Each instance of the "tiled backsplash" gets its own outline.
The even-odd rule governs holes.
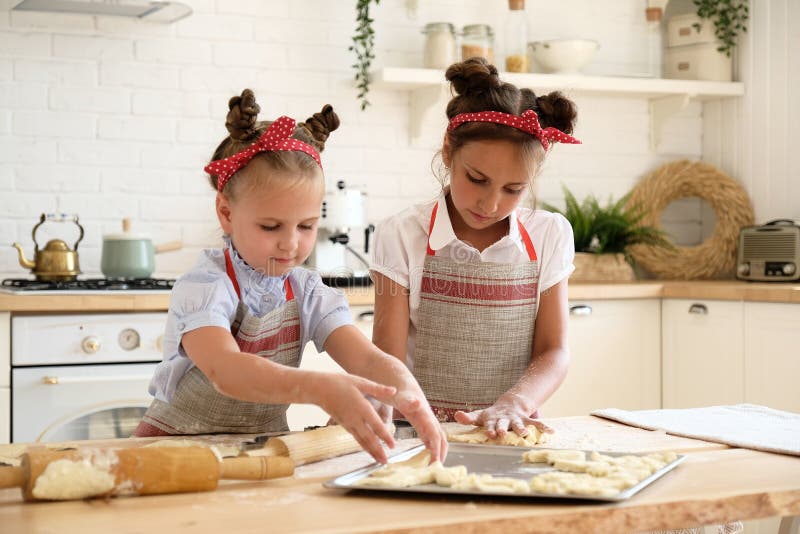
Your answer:
[[[438,185],[430,173],[431,161],[442,132],[438,123],[429,127],[420,146],[408,142],[408,93],[372,90],[368,111],[360,111],[352,78],[353,54],[347,50],[355,24],[355,2],[324,0],[186,0],[195,13],[178,23],[164,25],[128,19],[9,11],[15,0],[0,0],[0,243],[22,242],[31,255],[30,229],[43,211],[78,212],[87,234],[79,249],[82,268],[88,274],[98,274],[102,234],[119,231],[121,217],[132,217],[135,231],[150,233],[156,242],[183,239],[185,249],[157,257],[157,276],[177,275],[192,264],[200,248],[218,243],[219,231],[213,211],[213,194],[201,170],[223,134],[228,98],[246,86],[255,89],[265,119],[287,114],[303,119],[330,102],[341,115],[342,127],[332,134],[323,158],[330,185],[341,179],[367,191],[370,222],[436,194]],[[539,197],[559,203],[562,182],[580,197],[592,192],[602,199],[624,195],[641,176],[660,164],[678,158],[700,158],[702,143],[702,107],[696,102],[667,123],[662,144],[656,153],[650,150],[647,100],[573,95],[580,109],[577,135],[585,144],[554,150],[539,181]],[[632,74],[641,70],[644,36],[643,2],[576,0],[567,3],[529,2],[528,14],[534,39],[567,36],[590,37],[602,43],[589,72],[601,74]],[[372,8],[376,21],[376,66],[421,66],[423,37],[419,30],[428,21],[449,20],[459,27],[476,21],[492,24],[500,39],[506,0],[442,0],[435,2],[385,0]],[[679,241],[696,242],[701,236],[699,204],[688,201],[673,208],[666,217]],[[0,254],[0,276],[24,275],[10,246]],[[50,225],[52,234],[69,239],[73,230]]]

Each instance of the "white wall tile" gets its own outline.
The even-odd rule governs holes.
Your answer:
[[[98,273],[102,234],[118,230],[120,216],[129,216],[158,242],[182,238],[185,250],[158,256],[156,272],[176,275],[192,265],[200,248],[219,244],[220,231],[214,210],[214,194],[202,169],[226,133],[224,125],[228,99],[246,87],[254,88],[262,110],[259,119],[266,120],[285,114],[303,120],[330,102],[342,119],[342,128],[332,134],[322,157],[330,188],[339,179],[366,190],[368,219],[373,223],[416,202],[432,199],[441,188],[429,169],[444,132],[444,101],[425,127],[421,144],[409,144],[409,92],[372,89],[369,109],[361,112],[353,79],[351,41],[355,26],[355,3],[325,0],[186,0],[194,14],[174,25],[118,17],[58,16],[0,11],[0,202],[0,237],[12,233],[25,240],[41,211],[61,209],[78,212],[88,231],[81,255],[83,271]],[[579,111],[578,135],[586,144],[553,150],[538,180],[539,198],[561,203],[563,183],[579,195],[621,196],[656,167],[673,159],[703,157],[703,106],[695,103],[665,123],[663,144],[650,151],[648,103],[645,99],[575,96]],[[527,7],[532,39],[563,36],[595,38],[602,43],[591,69],[592,73],[636,73],[643,61],[644,16],[641,1],[604,2],[568,0]],[[482,21],[494,26],[500,51],[506,0],[441,0],[418,3],[417,13],[408,13],[406,0],[385,0],[371,9],[377,33],[375,66],[421,66],[423,41],[422,26],[432,20],[448,20],[459,26]],[[670,207],[669,222],[684,239],[698,239],[702,218],[691,203]],[[22,275],[13,250],[0,253],[0,274]]]

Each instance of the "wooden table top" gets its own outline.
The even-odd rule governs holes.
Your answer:
[[[637,452],[675,450],[689,455],[681,465],[626,502],[595,504],[584,501],[468,497],[352,492],[324,488],[321,482],[370,462],[364,452],[299,467],[294,477],[260,482],[222,481],[217,491],[129,498],[45,503],[23,503],[19,489],[0,490],[0,521],[4,532],[206,532],[441,532],[457,530],[467,532],[495,532],[518,531],[552,533],[581,532],[625,532],[682,527],[773,516],[800,515],[800,458],[735,448],[633,428],[589,416],[548,420],[558,430],[550,446]],[[403,440],[403,447],[413,446],[415,440]]]

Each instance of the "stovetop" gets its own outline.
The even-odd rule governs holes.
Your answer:
[[[7,293],[66,294],[104,292],[156,292],[160,291],[165,292],[170,291],[175,281],[174,279],[158,279],[154,278],[128,279],[89,278],[70,281],[43,281],[27,279],[4,279],[0,285],[0,291]]]

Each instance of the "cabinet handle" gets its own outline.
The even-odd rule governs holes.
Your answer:
[[[592,307],[588,305],[575,305],[570,307],[569,311],[570,315],[581,316],[587,316],[592,314]]]
[[[707,306],[703,304],[699,304],[695,303],[690,306],[689,311],[690,314],[707,315],[708,311]]]
[[[359,313],[358,318],[359,321],[368,322],[373,322],[374,320],[374,311],[366,311]]]
[[[130,381],[148,381],[152,379],[152,375],[132,375],[128,376],[111,376],[71,377],[48,376],[42,377],[42,384],[47,385],[71,384],[90,383],[115,382]]]

